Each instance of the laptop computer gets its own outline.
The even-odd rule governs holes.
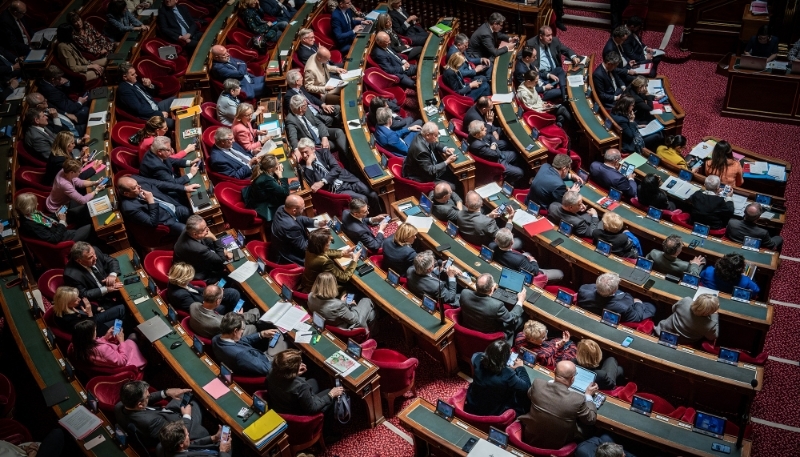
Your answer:
[[[757,238],[745,236],[743,242],[743,249],[751,250],[757,252],[760,248],[761,240]]]
[[[611,246],[610,243],[600,240],[598,240],[595,251],[607,257],[608,256],[610,255]]]
[[[164,320],[161,316],[154,316],[136,327],[151,343],[156,341],[174,331]]]
[[[693,426],[692,431],[720,439],[723,437],[726,423],[726,419],[722,417],[699,411],[696,411],[695,420]]]
[[[763,57],[750,56],[740,55],[739,60],[738,69],[747,69],[759,71],[763,71],[766,67],[767,63],[767,58]]]
[[[592,371],[576,365],[576,374],[573,383],[569,388],[577,391],[581,393],[585,393],[587,388],[593,383],[595,382],[596,377],[596,373]]]
[[[621,321],[621,317],[619,313],[614,312],[604,308],[602,316],[601,322],[614,328],[617,328]]]
[[[487,441],[503,449],[507,448],[508,442],[508,435],[496,428],[490,427],[487,439]]]
[[[651,206],[651,207],[648,208],[647,214],[647,218],[648,218],[655,221],[660,221],[661,217],[662,217],[663,211],[657,208]]]
[[[659,344],[675,349],[678,343],[678,335],[673,333],[662,330],[659,336],[658,344]]]
[[[454,413],[454,406],[447,403],[440,399],[438,399],[436,408],[435,413],[437,415],[448,421],[452,420]]]
[[[486,246],[481,246],[479,254],[480,258],[487,262],[491,262],[493,258],[493,251],[489,248]]]
[[[735,366],[738,364],[740,353],[739,351],[722,347],[721,346],[717,361],[720,362]]]
[[[391,269],[388,269],[387,272],[386,281],[391,285],[396,288],[399,284],[400,275]]]
[[[362,24],[363,30],[362,28],[359,32],[355,32],[357,36],[358,35],[365,35],[371,33],[373,26],[373,24]]]
[[[498,287],[492,295],[491,297],[499,300],[507,305],[515,305],[517,302],[517,294],[524,288],[524,283],[525,275],[517,271],[504,267],[501,271],[500,278],[498,282]]]
[[[700,280],[699,276],[684,273],[679,284],[693,289],[697,289],[699,285]]]
[[[527,210],[530,214],[538,217],[541,207],[537,204],[531,201],[530,200],[527,204]]]
[[[524,270],[520,270],[520,273],[524,276],[523,283],[526,286],[531,286],[533,282],[534,275],[530,272],[526,270],[522,269]]]
[[[322,332],[324,330],[326,321],[324,317],[318,313],[313,311],[312,316],[312,327],[316,329],[318,332]]]
[[[632,398],[630,410],[635,412],[646,416],[650,416],[652,412],[653,405],[653,401],[636,395]]]
[[[420,209],[427,215],[430,215],[433,204],[431,200],[424,194],[421,194],[419,204]]]
[[[755,198],[755,202],[764,205],[768,206],[771,205],[771,196],[759,194],[757,194]]]
[[[447,224],[447,228],[446,230],[448,235],[453,238],[456,238],[458,231],[458,227],[452,222],[448,221]]]

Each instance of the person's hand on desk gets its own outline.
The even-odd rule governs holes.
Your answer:
[[[364,26],[362,25],[358,25],[353,29],[355,33],[361,32],[364,28]]]
[[[199,188],[201,186],[198,184],[188,184],[184,186],[185,193],[186,192],[193,192]]]
[[[462,271],[454,265],[451,265],[446,271],[448,278],[453,278],[458,275],[462,275]]]

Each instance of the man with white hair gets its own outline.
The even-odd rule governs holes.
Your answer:
[[[423,295],[427,295],[433,298],[440,297],[442,302],[446,304],[458,307],[459,295],[457,292],[457,285],[456,276],[463,274],[456,266],[452,265],[445,271],[439,271],[436,258],[431,250],[427,250],[416,254],[413,264],[405,273],[407,280],[407,289],[421,299]],[[404,272],[398,272],[400,275]]]
[[[283,107],[284,113],[290,113],[290,101],[293,96],[298,95],[302,95],[307,101],[309,110],[328,127],[338,126],[342,126],[341,109],[340,105],[327,104],[315,95],[307,91],[304,87],[304,78],[302,72],[298,69],[291,69],[286,75],[287,89],[283,98]]]
[[[454,148],[448,148],[438,142],[439,130],[438,125],[432,122],[427,122],[422,127],[420,134],[415,137],[409,148],[407,157],[404,162],[402,171],[403,177],[420,182],[446,181],[451,184],[451,188],[455,190],[455,184],[458,180],[451,170],[447,166],[457,160]],[[443,156],[444,160],[440,159],[438,155]]]
[[[612,188],[619,190],[626,198],[632,198],[637,196],[637,185],[634,179],[635,171],[631,171],[628,175],[624,175],[619,171],[621,167],[621,152],[617,149],[612,148],[605,151],[603,158],[603,162],[593,162],[590,166],[589,173],[592,180],[601,187],[608,190]]]
[[[573,235],[581,237],[591,237],[595,229],[602,229],[602,223],[599,219],[595,209],[586,207],[579,192],[570,190],[564,194],[561,202],[552,202],[548,209],[548,218],[557,225],[563,220],[573,226]]]
[[[656,311],[655,305],[634,298],[631,294],[619,290],[620,276],[616,273],[605,273],[598,276],[595,284],[586,284],[579,287],[577,305],[600,316],[605,308],[621,315],[621,322],[638,322],[653,317]]]
[[[503,266],[516,271],[520,271],[524,270],[535,276],[541,273],[545,275],[548,283],[561,281],[565,275],[561,270],[555,269],[541,269],[535,258],[529,253],[525,252],[521,252],[513,248],[514,239],[512,231],[508,228],[502,228],[497,231],[494,238],[497,247],[494,250],[493,260]],[[543,283],[540,287],[544,287]]]
[[[200,158],[188,159],[174,159],[169,156],[174,155],[174,150],[171,146],[171,141],[168,137],[162,136],[157,136],[153,141],[150,150],[146,152],[142,159],[140,166],[139,174],[147,178],[183,185],[189,182],[198,172],[199,168],[197,164]],[[184,167],[190,167],[189,172],[181,177],[178,170]]]
[[[234,136],[232,130],[226,127],[221,127],[216,130],[214,137],[215,143],[209,154],[209,167],[215,172],[235,179],[246,180],[250,178],[252,173],[252,167],[258,163],[259,159],[253,156],[236,142],[234,140]]]
[[[287,138],[294,155],[298,155],[298,141],[302,138],[307,138],[312,141],[317,148],[338,150],[340,159],[351,169],[355,168],[344,131],[338,128],[329,128],[317,117],[311,113],[308,102],[303,95],[294,95],[290,100],[290,112],[285,119],[285,125]]]
[[[690,212],[692,222],[704,224],[709,226],[711,230],[715,230],[725,228],[734,214],[734,205],[732,197],[732,190],[725,195],[720,188],[720,178],[715,175],[710,175],[705,178],[704,191],[698,191],[691,195],[688,200],[692,207]]]
[[[189,184],[182,186],[158,180],[152,180],[134,175],[119,178],[117,182],[118,192],[120,199],[120,209],[126,224],[137,224],[144,228],[154,229],[159,225],[164,225],[168,227],[172,235],[179,235],[185,228],[185,222],[191,213],[190,209],[166,193],[188,192],[198,188],[200,184]]]
[[[497,220],[501,220],[501,225],[505,226],[505,216],[510,220],[514,217],[515,209],[508,205],[503,214],[499,213],[497,207],[486,215],[481,212],[483,201],[480,195],[474,191],[470,191],[465,195],[464,208],[458,213],[456,224],[459,230],[459,234],[463,239],[472,244],[479,245],[486,245],[494,250],[494,238],[499,229]],[[522,243],[520,239],[515,239],[512,243],[514,249],[522,249]]]
[[[396,130],[392,129],[393,119],[394,114],[389,106],[385,106],[377,109],[376,120],[375,140],[380,146],[397,155],[405,157],[408,153],[409,146],[422,128],[418,125],[412,125]]]
[[[235,79],[239,81],[242,90],[246,93],[248,97],[259,99],[264,96],[269,95],[269,90],[264,83],[264,76],[257,76],[250,73],[245,62],[243,60],[231,57],[226,47],[221,45],[215,45],[211,47],[212,59],[212,65],[209,73],[212,78],[222,83],[227,79]]]
[[[469,147],[469,152],[485,160],[501,164],[504,168],[503,177],[505,181],[513,185],[521,181],[525,176],[524,167],[527,168],[527,164],[520,154],[512,150],[503,150],[501,146],[494,135],[488,133],[485,122],[481,120],[473,120],[468,127],[469,136],[467,140]]]
[[[341,74],[346,72],[346,70],[336,67],[330,63],[331,53],[325,46],[320,46],[317,52],[308,59],[304,68],[305,87],[307,91],[320,97],[323,102],[335,105],[339,105],[341,88],[344,84],[332,85],[326,85],[331,78],[332,74]]]
[[[376,36],[372,52],[372,58],[379,67],[388,74],[398,76],[400,85],[405,89],[415,89],[416,85],[415,79],[416,77],[417,66],[411,64],[401,56],[395,53],[391,48],[391,38],[385,31],[379,31]]]

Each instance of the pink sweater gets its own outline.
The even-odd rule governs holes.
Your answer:
[[[147,361],[142,354],[133,340],[125,340],[120,344],[116,344],[116,340],[110,343],[105,337],[100,337],[96,340],[98,344],[95,348],[95,351],[91,358],[92,362],[97,365],[102,366],[122,367],[130,365],[136,366],[140,370],[146,365]]]
[[[47,209],[54,214],[61,206],[68,204],[71,200],[84,205],[95,197],[92,195],[82,195],[75,189],[84,187],[83,180],[77,177],[70,181],[64,177],[64,170],[60,170],[55,177],[51,192],[46,200]]]

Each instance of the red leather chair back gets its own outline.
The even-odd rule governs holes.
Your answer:
[[[153,78],[157,77],[170,76],[175,73],[175,69],[172,67],[163,63],[163,60],[157,61],[150,57],[144,57],[140,58],[135,64],[136,70],[140,77]]]
[[[129,138],[135,134],[146,125],[141,119],[140,122],[119,121],[114,124],[111,129],[111,136],[112,144],[116,147],[123,147],[138,151],[138,146],[130,143]]]
[[[474,102],[469,97],[465,97],[448,95],[448,96],[443,97],[442,101],[444,105],[445,112],[448,114],[448,118],[454,118],[459,120],[463,119],[469,109],[473,106]]]
[[[211,126],[206,129],[204,129],[202,133],[202,137],[203,145],[209,150],[214,147],[215,143],[214,137],[217,130],[222,124]],[[215,111],[214,116],[216,120],[216,113]],[[214,104],[214,105],[216,109],[216,104]]]
[[[418,359],[411,357],[407,357],[396,351],[389,349],[375,349],[370,359],[373,363],[379,367],[381,378],[381,391],[387,393],[395,393],[401,391],[406,392],[414,385],[416,368],[418,367],[419,363]]]
[[[311,27],[314,31],[316,41],[330,49],[334,48],[334,43],[332,39],[333,35],[331,23],[331,16],[328,14],[319,14],[312,22]]]
[[[12,444],[17,445],[24,443],[33,441],[30,433],[26,427],[22,424],[13,419],[8,418],[0,419],[0,440],[6,441]]]
[[[453,124],[456,135],[463,140],[467,140],[469,134],[464,130],[463,121],[460,119],[452,118],[448,121]]]
[[[148,40],[143,44],[143,48],[146,54],[155,57],[159,57],[158,48],[165,46],[171,46],[175,47],[178,54],[181,54],[183,50],[181,45],[173,43],[170,43],[160,38],[155,37]]]
[[[232,228],[250,232],[261,229],[263,225],[263,221],[253,209],[246,208],[244,201],[242,200],[241,187],[229,182],[220,182],[215,189],[215,194],[220,204],[221,209],[226,220]]]
[[[22,140],[18,140],[20,141],[16,141],[15,145],[17,153],[19,159],[22,164],[36,168],[42,168],[42,169],[46,167],[46,162],[34,156],[27,151]]]
[[[249,47],[250,41],[254,35],[241,28],[234,28],[227,35],[226,39],[228,43],[237,45],[241,47],[245,48]]]
[[[61,242],[56,244],[52,244],[41,240],[24,236],[20,234],[19,237],[23,245],[31,253],[34,258],[40,262],[43,268],[50,269],[63,269],[68,260],[69,252],[74,244],[71,240]]]
[[[643,398],[653,401],[653,412],[664,415],[670,415],[677,409],[666,400],[662,398],[657,395],[648,393],[641,392],[637,392],[636,395]]]
[[[454,415],[488,434],[490,426],[503,430],[514,421],[515,413],[514,409],[507,409],[501,415],[487,416],[483,416],[471,414],[464,411],[464,407],[467,394],[467,388],[465,387],[460,389],[444,401],[454,407]]]
[[[159,289],[163,289],[167,288],[169,281],[168,272],[173,262],[173,252],[170,250],[155,250],[146,254],[144,260],[143,264],[145,272],[155,281]]]
[[[502,164],[495,162],[489,161],[478,156],[470,153],[469,156],[474,160],[476,168],[475,186],[478,187],[491,183],[496,183],[502,181],[505,168]]]
[[[691,218],[691,213],[679,213],[677,214],[673,214],[670,219],[675,224],[688,229],[693,229],[693,224],[689,222]],[[724,236],[726,231],[725,227],[720,229],[712,230],[709,231],[709,235],[713,236],[720,237]]]
[[[311,194],[313,204],[317,213],[328,213],[331,217],[336,216],[341,218],[342,212],[347,209],[352,198],[348,195],[344,194],[335,194],[321,189]]]
[[[17,187],[28,187],[44,191],[49,193],[52,189],[52,187],[41,183],[45,173],[44,169],[37,169],[32,167],[20,166],[15,173]]]
[[[425,183],[417,182],[403,177],[402,174],[403,159],[390,159],[388,164],[389,166],[389,170],[395,178],[395,187],[396,199],[400,200],[409,197],[419,198],[420,194],[429,194],[435,187],[435,182]]]
[[[286,269],[293,268],[300,268],[300,266],[295,264],[279,264],[270,260],[270,254],[269,250],[270,242],[266,241],[261,241],[255,240],[247,243],[246,246],[247,250],[254,256],[263,260],[264,261],[268,271],[278,268],[282,268]]]
[[[89,380],[85,386],[87,391],[91,393],[97,398],[99,408],[109,417],[114,417],[114,408],[120,399],[120,390],[123,384],[134,379],[130,372],[121,372],[115,375],[95,377]]]
[[[300,59],[297,53],[295,52],[296,53],[292,53],[292,69],[298,69],[302,74],[304,71],[304,65],[302,61]]]
[[[531,446],[522,441],[522,426],[520,422],[515,421],[506,428],[505,431],[509,438],[510,444],[523,451],[537,457],[564,457],[571,456],[577,447],[577,443],[569,443],[559,449],[544,449]]]
[[[117,103],[114,108],[115,108],[115,114],[118,120],[122,120],[131,122],[136,123],[141,123],[145,121],[133,114],[127,112],[121,108]]]
[[[622,322],[621,325],[631,328],[648,335],[652,333],[655,325],[652,320],[648,318],[643,320],[639,322]]]
[[[138,174],[140,165],[139,160],[138,151],[134,149],[129,149],[126,147],[117,147],[110,152],[110,160],[115,169],[115,173]]]
[[[764,365],[769,356],[768,352],[763,352],[757,355],[758,356],[753,356],[746,351],[740,349],[736,349],[740,352],[739,360],[745,363],[760,365]],[[719,354],[720,350],[719,346],[714,346],[711,342],[707,341],[703,341],[701,344],[703,350],[712,354],[717,355]]]
[[[387,74],[378,68],[373,67],[365,70],[363,80],[368,88],[374,91],[384,98],[388,98],[395,99],[396,103],[401,106],[405,103],[406,99],[405,91],[398,86],[399,81],[399,77]]]
[[[203,124],[203,128],[207,129],[212,126],[223,126],[223,124],[218,121],[217,116],[217,110],[216,103],[212,102],[206,102],[201,104],[201,123]],[[213,139],[213,135],[211,138]]]
[[[366,328],[358,327],[351,329],[343,329],[335,326],[327,325],[326,324],[325,329],[329,331],[345,342],[349,339],[351,339],[359,344],[365,341],[369,338],[369,332]]]
[[[192,338],[195,336],[202,342],[205,347],[205,352],[212,352],[211,350],[212,340],[203,336],[196,334],[192,329],[190,325],[190,316],[187,316],[181,319],[181,325],[186,332],[189,337]]]
[[[454,324],[456,349],[460,360],[465,361],[472,369],[471,356],[477,352],[483,352],[490,343],[498,339],[504,339],[506,335],[502,332],[497,332],[488,334],[469,329],[460,324],[460,316],[461,310],[457,308],[444,311],[446,317],[452,320]]]
[[[72,335],[58,328],[55,319],[54,308],[52,307],[44,312],[43,319],[45,324],[49,327],[56,339],[56,344],[63,350],[65,351],[71,342]]]
[[[57,268],[46,270],[37,281],[37,287],[45,298],[52,302],[56,291],[59,287],[63,285],[63,269]]]
[[[282,268],[273,269],[269,274],[272,279],[280,286],[286,285],[292,292],[293,299],[304,307],[307,307],[308,298],[308,294],[300,292],[298,290],[301,280],[303,274],[304,268],[300,267],[295,269],[289,269],[281,267]]]
[[[632,382],[628,382],[625,386],[618,386],[611,390],[601,391],[606,395],[614,397],[629,403],[631,402],[633,395],[637,393],[638,387],[636,383]]]

